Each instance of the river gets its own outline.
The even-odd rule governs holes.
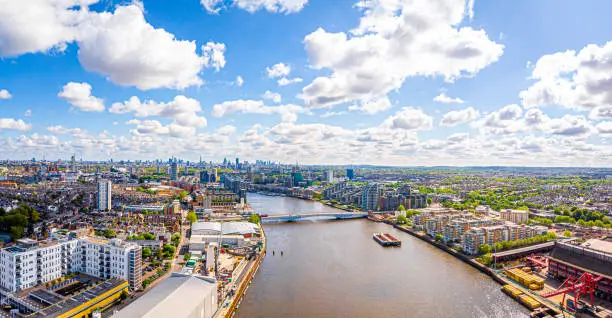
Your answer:
[[[263,225],[267,235],[268,252],[237,312],[237,317],[435,317],[528,317],[528,311],[500,291],[500,286],[484,274],[430,245],[385,224],[360,220],[318,221]],[[285,197],[275,197],[248,193],[248,200],[257,213],[277,214],[286,213],[338,211],[320,203]],[[382,248],[371,238],[373,233],[382,231],[391,233],[403,242],[400,248]]]

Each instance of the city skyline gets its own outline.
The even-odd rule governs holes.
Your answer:
[[[403,1],[237,0],[190,0],[174,6],[160,1],[88,1],[67,0],[57,2],[37,1],[4,3],[0,8],[0,98],[0,149],[4,149],[2,159],[68,158],[72,155],[89,160],[159,159],[174,156],[195,162],[201,157],[218,162],[231,157],[252,162],[262,158],[284,163],[351,165],[408,166],[565,166],[610,167],[612,160],[612,102],[609,85],[612,42],[606,32],[612,25],[605,13],[612,9],[612,2],[598,1],[589,6],[573,1],[512,1]]]

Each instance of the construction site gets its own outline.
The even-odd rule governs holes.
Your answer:
[[[589,317],[612,318],[612,237],[605,237],[601,239],[591,239],[582,243],[574,239],[568,239],[556,242],[549,248],[543,251],[541,249],[532,251],[525,249],[519,251],[494,254],[495,267],[499,268],[498,274],[505,284],[501,289],[507,294],[531,310],[531,317]]]

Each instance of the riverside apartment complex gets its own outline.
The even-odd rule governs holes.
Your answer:
[[[38,241],[27,239],[18,240],[17,244],[0,250],[0,260],[2,268],[0,279],[0,288],[12,292],[16,292],[36,286],[54,280],[71,273],[81,273],[105,279],[112,278],[120,278],[128,281],[130,290],[137,290],[141,288],[141,278],[142,270],[141,251],[138,245],[127,243],[117,239],[108,240],[98,237],[89,237],[75,238],[63,237],[63,238]]]

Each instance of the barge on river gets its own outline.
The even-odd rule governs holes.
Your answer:
[[[374,233],[373,238],[374,240],[382,246],[400,246],[402,242],[390,234],[388,233]]]

